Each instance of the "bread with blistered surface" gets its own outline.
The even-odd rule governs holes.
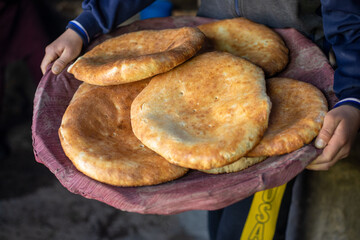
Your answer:
[[[284,69],[288,63],[289,59],[289,51],[281,37],[274,31],[270,28],[264,25],[256,23],[244,18],[235,18],[231,19],[227,19],[217,21],[197,26],[206,36],[210,41],[215,49],[221,51],[225,51],[244,58],[263,68],[267,76],[272,76]]]
[[[326,98],[321,91],[311,84],[290,78],[273,78],[267,80],[267,91],[272,103],[272,109],[270,115],[269,126],[265,133],[263,138],[255,148],[246,155],[249,156],[272,156],[285,154],[294,151],[311,142],[318,134],[322,126],[324,118],[328,110]]]
[[[170,162],[183,167],[197,169],[209,169],[224,166],[237,160],[253,148],[260,140],[267,127],[271,104],[266,92],[264,74],[260,68],[246,60],[224,52],[208,52],[195,57],[183,64],[166,73],[153,77],[149,84],[135,99],[131,107],[131,121],[135,135],[148,147],[162,156]]]
[[[182,63],[196,54],[198,50],[202,47],[205,37],[197,28],[183,27],[184,28],[159,30],[145,30],[128,33],[109,39],[98,45],[91,50],[80,57],[68,68],[68,72],[72,73],[77,79],[95,85],[113,85],[126,83],[141,80],[167,71]]]
[[[144,146],[133,134],[130,122],[130,107],[132,102],[135,97],[147,84],[149,80],[144,80],[133,83],[114,86],[97,86],[83,83],[76,92],[63,117],[59,131],[59,135],[62,147],[65,153],[77,169],[86,175],[98,181],[109,184],[119,186],[140,186],[157,184],[169,181],[183,176],[187,171],[187,169],[171,164],[162,157]]]

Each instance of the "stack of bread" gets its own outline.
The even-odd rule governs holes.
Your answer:
[[[289,51],[281,37],[271,29],[243,18],[216,21],[193,28],[189,27],[161,30],[146,30],[124,34],[101,43],[75,61],[68,71],[83,82],[74,95],[63,117],[59,131],[62,148],[77,169],[95,180],[117,186],[141,186],[159,184],[176,179],[186,174],[189,169],[215,174],[239,171],[262,161],[268,157],[285,154],[294,151],[311,142],[319,132],[327,109],[327,102],[321,91],[310,84],[293,79],[273,77],[285,68],[289,60]]]

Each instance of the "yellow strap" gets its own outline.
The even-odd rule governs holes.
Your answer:
[[[285,192],[286,184],[284,185],[255,193],[249,213],[241,236],[240,240],[272,240],[275,232],[276,224],[281,203],[284,192]]]

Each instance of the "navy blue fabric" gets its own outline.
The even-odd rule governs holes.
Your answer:
[[[83,12],[74,20],[81,24],[85,29],[89,35],[90,41],[97,33],[107,33],[123,22],[142,10],[153,2],[155,0],[85,0],[82,4]],[[67,25],[79,34],[84,40],[84,36],[82,32],[78,29],[71,25]]]
[[[89,44],[90,40],[88,37],[87,33],[79,26],[73,22],[71,22],[73,21],[69,22],[66,28],[69,28],[73,30],[82,38],[84,46],[87,46]]]
[[[332,46],[335,54],[338,67],[335,71],[334,91],[339,99],[352,98],[360,99],[360,2],[356,0],[321,0],[323,25],[325,36],[327,40]],[[146,7],[151,4],[154,0],[85,0],[82,5],[84,11],[75,20],[81,24],[86,30],[89,36],[90,40],[98,33],[107,33],[113,29],[118,25]],[[208,220],[211,239],[214,240],[218,239],[225,240],[239,239],[252,201],[252,197],[246,199],[221,210],[214,211],[210,211]],[[222,18],[235,17],[239,15],[238,8],[238,0],[231,1],[213,0],[202,0],[203,12],[210,14],[204,17],[218,16]],[[287,187],[286,193],[280,210],[280,214],[274,239],[283,239],[285,232],[291,198],[292,185]],[[85,42],[87,37],[80,29],[69,24],[71,28],[78,32]],[[360,109],[360,105],[355,102],[347,103],[342,104],[349,104]],[[205,3],[214,3],[210,6]]]
[[[331,44],[335,53],[338,67],[335,72],[334,91],[339,99],[354,98],[360,99],[360,0],[321,0],[321,11],[322,21],[319,15],[316,8],[317,1],[293,0],[266,1],[260,0],[202,0],[198,15],[200,16],[217,18],[221,19],[242,16],[259,23],[267,25],[271,27],[292,27],[304,33],[313,40],[320,46],[321,44],[316,39],[318,29],[316,27],[319,20],[323,22],[323,29],[327,42]],[[360,109],[360,104],[347,102],[343,104],[348,104],[356,107]],[[309,9],[303,9],[304,7],[315,5]],[[309,12],[313,9],[313,13]]]
[[[241,236],[254,196],[249,197],[229,206],[222,209],[217,210],[208,212],[208,228],[210,240],[239,240]],[[273,239],[281,240],[285,239],[290,207],[291,206],[293,186],[294,186],[295,178],[290,181],[287,184],[281,203],[278,216],[277,223]]]
[[[360,99],[360,4],[358,0],[321,0],[322,8],[323,25],[326,39],[333,47],[336,57],[338,67],[335,72],[334,90],[337,96],[340,100],[351,97]],[[155,0],[84,0],[82,6],[84,11],[75,20],[79,22],[86,30],[91,40],[97,33],[107,33],[121,23],[151,4]],[[211,11],[224,12],[233,17],[236,15],[236,9],[227,9],[230,8],[237,8],[238,0],[226,1],[227,5],[220,1],[216,0],[202,0],[202,6],[213,4],[213,8],[208,7],[207,13],[211,15]],[[70,25],[67,25],[79,33],[85,41],[86,37],[80,29]],[[292,5],[298,1],[290,1]]]
[[[208,228],[210,240],[239,240],[249,212],[253,198],[252,196],[229,206],[225,208],[213,211],[208,211]]]
[[[360,109],[360,103],[357,101],[352,101],[351,98],[347,98],[349,99],[344,99],[344,101],[339,101],[339,102],[335,104],[334,108],[344,105],[349,105],[354,107]]]
[[[337,96],[340,100],[351,97],[360,99],[360,2],[355,0],[322,0],[322,12],[324,31],[326,39],[332,46],[336,57],[337,67],[334,77],[334,90]],[[357,108],[360,108],[360,104],[355,104]]]

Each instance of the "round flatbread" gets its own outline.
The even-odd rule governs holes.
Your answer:
[[[262,68],[267,76],[272,76],[285,68],[289,60],[288,55],[289,51],[281,37],[271,29],[262,24],[258,24],[244,18],[235,18],[231,19],[221,20],[214,22],[198,26],[198,27],[212,43],[215,49],[221,51],[225,51],[244,58],[254,63]]]
[[[77,79],[95,85],[113,85],[131,82],[141,80],[169,70],[182,63],[191,57],[202,47],[205,37],[197,28],[185,27],[184,28],[160,30],[145,30],[124,34],[106,41],[98,45],[78,59],[75,63],[68,68],[68,72],[72,73]]]
[[[120,186],[136,186],[151,185],[161,183],[175,179],[184,175],[187,171],[187,169],[173,165],[157,154],[144,146],[132,133],[130,121],[130,110],[131,102],[140,91],[147,85],[148,80],[133,83],[107,87],[90,85],[85,83],[81,85],[75,94],[63,117],[59,132],[61,144],[65,153],[79,171],[96,180],[113,185]]]
[[[218,168],[216,168],[208,170],[200,170],[200,171],[211,174],[215,174],[230,173],[237,172],[243,170],[247,168],[263,161],[268,157],[243,157],[238,160],[228,165]]]
[[[131,121],[135,135],[147,146],[172,163],[188,168],[199,169],[209,169],[223,166],[231,163],[243,156],[258,143],[267,127],[271,104],[266,93],[264,75],[260,68],[246,60],[224,52],[209,52],[195,57],[171,71],[154,77],[149,84],[135,99],[131,108]]]
[[[272,108],[269,122],[269,126],[265,133],[263,138],[255,148],[246,155],[249,156],[270,156],[279,155],[291,152],[300,148],[306,144],[311,142],[317,135],[322,126],[325,115],[328,109],[326,99],[320,90],[308,83],[288,78],[273,78],[267,80],[267,91],[272,103]]]

